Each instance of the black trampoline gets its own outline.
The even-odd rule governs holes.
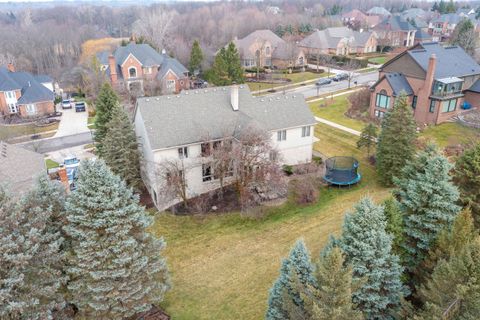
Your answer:
[[[352,157],[339,156],[337,157],[333,157],[326,160],[326,170],[324,180],[331,185],[343,186],[347,186],[355,184],[359,182],[362,177],[358,171],[359,164],[357,160]]]

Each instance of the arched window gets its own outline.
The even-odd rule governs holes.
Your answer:
[[[269,55],[270,55],[270,48],[268,45],[266,48],[266,54]]]
[[[131,67],[127,70],[129,70],[129,78],[136,78],[137,76],[137,71],[135,67]]]
[[[386,90],[382,89],[376,96],[376,107],[388,109],[390,105],[390,98],[387,93]]]

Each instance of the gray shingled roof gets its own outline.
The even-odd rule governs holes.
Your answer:
[[[281,95],[270,97],[253,97],[247,86],[239,86],[239,111],[234,111],[231,106],[230,99],[230,87],[219,87],[202,90],[193,90],[183,91],[178,95],[171,95],[138,99],[136,110],[142,117],[150,144],[152,149],[160,149],[201,142],[207,137],[211,139],[222,138],[227,132],[237,132],[254,125],[269,131],[315,124],[315,120],[302,95]]]
[[[261,41],[269,41],[272,46],[272,51],[276,47],[280,45],[285,42],[285,41],[270,30],[267,29],[257,30],[249,34],[245,38],[237,39],[233,40],[233,42],[237,48],[243,60],[244,59],[255,59],[255,52],[250,52],[250,47],[254,42]]]
[[[7,191],[13,195],[27,191],[33,186],[37,177],[42,174],[46,174],[46,167],[43,155],[23,148],[0,141],[0,183]]]
[[[354,31],[346,27],[335,27],[333,28],[329,28],[322,30],[317,30],[307,37],[301,41],[299,45],[304,47],[325,49],[332,48],[336,48],[339,42],[345,39],[353,39],[353,46],[364,46],[372,34],[372,32],[362,32]]]
[[[414,92],[404,75],[400,73],[386,73],[385,77],[393,91],[393,96],[398,96],[402,91],[406,92],[407,95],[411,95],[415,93]]]
[[[470,56],[461,48],[456,46],[448,47],[444,47],[437,43],[423,43],[418,47],[406,52],[426,71],[428,67],[429,57],[435,53],[437,61],[436,66],[435,78],[458,77],[463,77],[469,75],[480,74],[480,65],[476,63],[474,59]]]
[[[380,7],[376,6],[378,7],[373,7],[367,11],[367,14],[372,15],[385,15],[383,16],[391,15],[391,14],[388,10],[383,7]]]
[[[27,72],[11,72],[6,68],[0,66],[0,91],[21,90],[21,96],[17,104],[24,104],[48,101],[53,101],[54,97],[53,92],[37,81],[36,77]],[[40,79],[45,79],[46,76],[40,76]]]
[[[478,79],[471,87],[466,90],[466,91],[470,91],[478,93],[480,93],[480,79]]]
[[[393,31],[412,31],[417,29],[413,26],[401,16],[390,16],[390,17],[386,19],[377,26],[378,29],[383,29]]]
[[[180,78],[185,75],[188,71],[179,61],[175,59],[170,57],[166,54],[161,54],[163,55],[162,60],[163,61],[157,76],[157,79],[163,79],[170,69],[173,72]]]
[[[40,83],[48,83],[53,82],[53,80],[50,76],[41,74],[42,75],[35,75],[33,76],[35,79],[36,80]]]

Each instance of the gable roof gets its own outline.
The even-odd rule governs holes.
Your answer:
[[[393,96],[398,96],[402,91],[406,92],[407,95],[412,95],[415,93],[414,92],[404,75],[400,73],[388,73],[384,75],[384,77],[388,82],[393,92]]]
[[[183,91],[178,95],[170,95],[148,98],[144,97],[137,99],[136,112],[141,116],[151,148],[155,150],[202,142],[207,136],[211,139],[218,139],[223,137],[226,131],[237,132],[247,128],[254,124],[268,131],[315,124],[315,120],[303,97],[298,95],[280,95],[268,98],[252,96],[247,86],[239,86],[239,111],[234,111],[231,106],[230,97],[230,87],[219,87],[203,90],[193,90]]]
[[[54,94],[37,80],[35,76],[27,72],[12,72],[4,67],[0,67],[0,91],[4,91],[21,90],[21,96],[18,100],[18,104],[24,104],[48,101],[54,101]],[[44,79],[45,76],[40,76],[40,79]]]
[[[383,21],[378,25],[377,24],[377,28],[392,31],[412,31],[417,29],[402,17],[397,15],[394,16],[391,16]]]
[[[372,15],[382,15],[384,16],[391,15],[391,14],[388,10],[383,7],[372,7],[371,9],[367,11],[367,14]]]
[[[13,195],[17,193],[26,191],[33,186],[37,177],[41,174],[46,174],[46,167],[43,155],[23,148],[0,141],[0,183],[7,191]]]
[[[254,31],[243,38],[239,39],[234,39],[232,42],[234,43],[243,59],[248,58],[255,58],[255,52],[251,52],[251,46],[256,42],[269,41],[272,47],[272,51],[278,46],[286,42],[269,29],[258,30]]]
[[[455,76],[460,77],[476,74],[480,74],[480,65],[476,63],[474,59],[470,56],[461,48],[456,46],[444,47],[438,43],[434,42],[422,43],[406,51],[406,53],[414,59],[414,61],[426,71],[428,67],[429,57],[435,53],[437,61],[436,65],[435,78],[443,78]]]
[[[163,55],[162,59],[162,63],[159,71],[157,75],[157,79],[162,79],[168,72],[170,70],[176,74],[179,78],[185,75],[188,71],[182,64],[175,59],[170,57],[166,54],[161,54]]]
[[[366,14],[361,11],[357,9],[354,9],[346,13],[342,14],[342,18],[346,19],[365,20],[367,16]]]
[[[352,41],[353,46],[363,46],[368,40],[372,36],[372,32],[362,32],[354,31],[346,27],[336,27],[334,28],[329,28],[322,30],[317,30],[313,33],[304,39],[300,42],[300,46],[312,48],[323,48],[321,49],[336,48],[340,41],[346,41],[344,40]]]
[[[469,88],[464,91],[469,91],[473,92],[480,93],[480,79],[479,79],[475,81],[473,85]]]

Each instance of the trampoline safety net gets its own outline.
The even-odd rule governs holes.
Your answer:
[[[357,183],[360,179],[360,174],[358,173],[358,169],[359,163],[355,158],[351,157],[343,157],[333,157],[326,160],[326,170],[324,179],[330,184],[339,185],[349,185]]]

